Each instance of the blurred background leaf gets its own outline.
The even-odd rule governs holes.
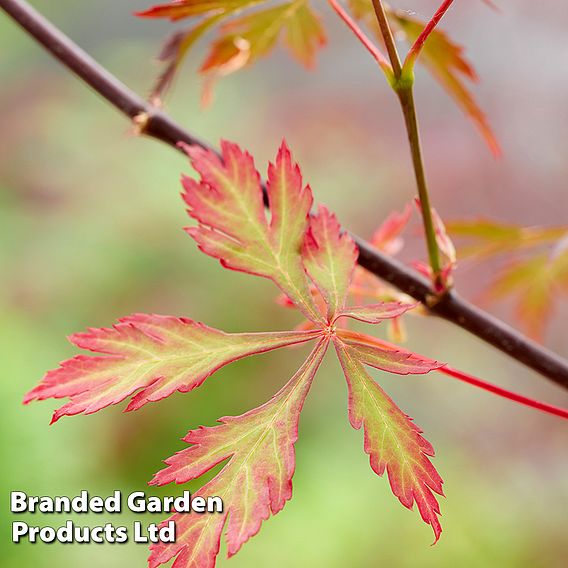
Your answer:
[[[460,258],[473,259],[475,263],[498,256],[503,263],[497,270],[494,278],[487,290],[482,290],[479,296],[482,301],[503,301],[513,298],[515,307],[514,311],[518,324],[531,336],[537,340],[542,341],[549,322],[557,310],[559,304],[565,301],[568,290],[568,226],[524,227],[512,224],[504,224],[488,219],[476,219],[465,221],[453,221],[448,224],[449,232],[460,241]]]

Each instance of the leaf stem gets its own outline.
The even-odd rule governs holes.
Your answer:
[[[374,44],[342,6],[335,0],[328,0],[329,3],[334,10],[350,29],[377,62],[387,77],[389,83],[392,82],[393,76],[393,68],[389,62],[383,54]]]
[[[373,6],[378,23],[393,70],[396,79],[400,78],[402,71],[402,67],[395,41],[388,19],[385,9],[381,0],[373,0]]]
[[[431,19],[424,28],[411,47],[405,59],[403,67],[404,71],[412,69],[428,38],[450,7],[453,3],[454,0],[445,0]]]
[[[437,371],[448,376],[450,376],[474,386],[515,402],[541,411],[550,414],[566,419],[568,419],[568,410],[533,399],[508,390],[448,366],[437,369]]]

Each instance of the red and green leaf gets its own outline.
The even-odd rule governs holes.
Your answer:
[[[338,330],[337,337],[341,342],[360,362],[380,370],[400,375],[419,374],[425,374],[433,370],[442,368],[445,364],[413,353],[365,334],[348,330]]]
[[[370,242],[374,247],[390,255],[395,255],[402,249],[404,242],[401,235],[408,225],[412,212],[412,207],[408,203],[401,212],[397,211],[392,211],[385,220],[372,235]]]
[[[170,88],[175,79],[180,66],[183,62],[186,56],[193,47],[210,29],[227,16],[227,12],[221,12],[203,19],[196,25],[184,30],[175,32],[165,43],[159,56],[158,59],[165,64],[165,67],[158,77],[153,87],[150,95],[150,99],[153,104],[159,106],[164,95]]]
[[[459,249],[461,257],[487,258],[496,255],[524,250],[542,245],[553,245],[568,236],[568,226],[543,227],[539,226],[524,227],[519,225],[481,218],[472,220],[458,220],[447,223],[448,232],[455,238],[459,238],[461,242]]]
[[[338,318],[347,317],[370,324],[378,324],[385,320],[396,318],[400,317],[410,310],[416,307],[417,303],[411,304],[399,302],[382,302],[380,303],[347,307],[338,314]]]
[[[268,173],[267,194],[271,213],[270,222],[265,212],[260,178],[251,156],[233,144],[222,141],[222,157],[201,148],[185,147],[194,167],[202,178],[198,182],[188,177],[183,178],[184,198],[190,215],[200,224],[187,230],[203,252],[220,260],[225,267],[271,279],[311,321],[322,321],[311,292],[300,254],[308,224],[308,216],[313,200],[310,187],[304,187],[300,171],[285,143],[281,146],[275,163],[270,165]]]
[[[514,299],[516,316],[528,333],[535,339],[542,339],[546,325],[549,321],[560,298],[568,293],[568,250],[558,254],[542,253],[528,259],[512,261],[499,272],[485,295],[494,300]]]
[[[138,17],[153,18],[166,18],[174,21],[207,15],[214,13],[227,13],[251,7],[267,0],[173,0],[168,3],[155,6],[136,14]]]
[[[435,237],[442,261],[442,265],[439,277],[439,281],[440,291],[449,289],[453,284],[453,272],[457,265],[457,256],[455,246],[447,231],[443,221],[435,209],[431,207],[431,213]],[[432,278],[432,270],[429,264],[419,261],[414,263],[415,268],[430,279]],[[422,212],[422,205],[419,199],[415,198],[415,203],[419,211]]]
[[[415,303],[413,299],[361,267],[357,267],[350,290],[350,294],[359,305],[367,301],[379,302],[379,321],[374,321],[372,317],[367,323],[379,323],[381,310],[387,307],[395,313],[399,305],[403,308],[400,316],[383,317],[389,320],[388,332],[391,339],[396,343],[403,343],[406,338],[406,329],[402,316],[412,308],[416,308],[415,313],[420,313],[420,305]],[[375,231],[369,241],[372,246],[389,255],[395,255],[401,251],[404,245],[403,232],[408,226],[413,210],[411,204],[406,204],[402,211],[392,211]],[[363,306],[363,309],[368,309],[368,306]]]
[[[168,467],[154,476],[151,484],[182,483],[198,478],[222,463],[222,470],[196,493],[200,496],[220,496],[226,506],[222,514],[174,514],[178,541],[153,545],[149,565],[154,568],[175,558],[174,568],[213,568],[225,525],[229,555],[235,554],[270,515],[279,512],[291,495],[291,482],[295,466],[294,445],[297,439],[299,416],[310,387],[331,339],[334,343],[348,383],[350,423],[357,429],[365,428],[365,450],[376,474],[387,472],[393,492],[408,509],[415,503],[423,519],[432,526],[437,541],[441,531],[436,494],[442,494],[442,481],[429,459],[435,453],[420,431],[366,372],[365,366],[400,375],[422,375],[444,365],[380,340],[336,326],[338,318],[350,318],[373,324],[401,316],[415,305],[399,300],[345,308],[356,259],[354,242],[324,206],[311,215],[312,195],[284,143],[269,168],[265,195],[252,157],[235,145],[224,141],[221,154],[185,146],[200,179],[183,178],[184,200],[199,225],[188,230],[202,251],[219,260],[225,267],[272,279],[310,321],[311,331],[260,333],[226,333],[185,318],[139,314],[122,319],[111,329],[94,329],[70,337],[73,343],[98,355],[80,355],[63,363],[26,396],[26,400],[69,397],[70,401],[55,413],[54,420],[64,415],[91,413],[132,396],[127,410],[133,410],[178,391],[186,392],[201,385],[216,369],[243,357],[317,339],[316,348],[288,384],[268,402],[242,416],[221,418],[219,426],[190,431],[185,440],[191,446],[165,461]],[[512,399],[566,417],[566,412],[507,392],[450,368],[445,373]],[[404,213],[381,238],[381,243],[393,243],[408,218]],[[265,212],[265,198],[271,214]]]
[[[238,58],[242,62],[237,66],[233,67],[232,71],[255,62],[272,51],[281,36],[293,55],[307,67],[313,67],[316,53],[326,40],[320,21],[305,1],[295,0],[260,11],[257,11],[232,20],[222,27],[219,39],[214,42],[207,58],[200,69],[203,74],[221,69],[245,51],[247,56]]]
[[[262,522],[280,511],[292,496],[292,478],[295,468],[295,456],[294,445],[298,437],[298,425],[301,411],[313,379],[327,348],[328,340],[321,340],[297,373],[269,402],[238,417],[223,417],[219,426],[190,431],[183,441],[192,445],[165,461],[168,467],[157,474],[150,483],[155,486],[173,482],[184,483],[201,476],[219,463],[226,461],[222,470],[195,495],[222,497],[224,505],[224,513],[203,515],[176,513],[172,518],[176,524],[177,541],[172,544],[160,543],[152,546],[149,568],[154,568],[176,557],[174,568],[213,568],[219,549],[223,525],[227,524],[226,536],[229,557],[234,555],[248,539],[258,532]]]
[[[235,145],[224,141],[221,155],[191,147],[185,148],[200,179],[183,178],[184,200],[199,225],[188,230],[201,249],[227,267],[272,279],[310,320],[312,331],[228,334],[184,318],[138,314],[123,319],[111,329],[94,329],[70,337],[75,346],[95,352],[95,356],[80,355],[63,363],[26,396],[26,400],[69,397],[70,401],[54,413],[54,421],[64,415],[88,414],[131,397],[127,410],[133,410],[178,391],[186,392],[201,385],[216,369],[243,357],[320,338],[317,347],[292,380],[268,403],[241,416],[223,418],[219,426],[191,431],[185,440],[192,445],[167,461],[169,467],[157,474],[152,483],[184,482],[195,479],[220,463],[226,462],[219,474],[196,494],[205,496],[215,494],[223,498],[226,509],[222,515],[174,515],[178,538],[176,544],[155,544],[149,564],[155,567],[176,557],[175,568],[214,566],[222,531],[226,524],[229,555],[236,553],[245,541],[258,531],[263,520],[278,512],[290,497],[299,414],[312,381],[332,337],[342,358],[347,353],[360,367],[364,364],[398,374],[422,374],[439,367],[438,363],[335,326],[337,319],[347,317],[370,323],[398,317],[414,306],[396,302],[344,307],[356,261],[355,243],[325,207],[310,215],[312,195],[284,143],[274,163],[269,166],[265,197],[252,157]],[[408,435],[398,423],[389,440],[403,446]],[[401,478],[393,488],[404,504],[410,504],[407,489],[400,489],[408,481]],[[422,511],[426,492],[416,498]],[[270,217],[264,209],[264,197],[270,206]],[[353,390],[359,386],[350,378]]]
[[[26,395],[25,401],[67,398],[71,401],[54,412],[53,422],[66,415],[90,414],[133,396],[126,410],[136,410],[145,404],[163,399],[176,391],[187,392],[199,386],[212,374],[223,366],[243,357],[311,340],[317,336],[317,332],[288,332],[229,334],[185,318],[166,316],[137,314],[123,319],[111,328],[91,329],[87,332],[72,335],[70,339],[77,347],[98,353],[102,356],[79,355],[62,363],[59,368],[48,372],[41,383]]]
[[[292,17],[288,18],[284,31],[284,41],[290,51],[306,68],[311,69],[315,66],[315,58],[318,50],[327,44],[327,38],[323,26],[319,17],[311,8],[307,2],[300,3]]]
[[[201,17],[202,21],[179,36],[178,40],[170,39],[166,44],[168,66],[159,79],[153,92],[157,98],[162,95],[172,80],[182,61],[196,41],[209,29],[218,23],[229,20],[219,28],[219,36],[212,44],[200,70],[206,79],[204,94],[205,103],[210,98],[212,83],[216,78],[229,74],[254,63],[271,52],[280,40],[297,60],[308,68],[314,67],[316,53],[326,42],[326,36],[320,20],[306,0],[293,0],[237,16],[241,10],[267,4],[267,0],[204,0],[196,2],[189,0],[182,0],[170,4],[160,5],[138,14],[142,17],[178,19]]]
[[[198,39],[211,28],[220,23],[218,38],[213,43],[199,71],[205,76],[204,102],[210,98],[212,85],[216,78],[232,73],[254,63],[271,52],[281,39],[294,57],[308,68],[313,67],[317,51],[326,44],[326,36],[321,21],[307,0],[291,0],[266,7],[267,0],[179,0],[156,6],[136,15],[148,18],[167,18],[174,21],[190,18],[200,18],[199,22],[184,32],[177,32],[165,43],[161,59],[168,63],[151,93],[157,101],[171,83],[182,61]],[[462,47],[451,40],[444,31],[433,29],[420,51],[420,59],[442,86],[477,126],[494,154],[500,154],[499,145],[485,116],[467,86],[467,81],[477,82],[476,72],[464,56]],[[385,7],[391,24],[405,35],[410,44],[415,43],[427,24],[403,11]],[[349,0],[349,7],[355,19],[363,21],[380,37],[371,0]],[[238,16],[240,11],[258,6],[264,7]]]
[[[442,531],[439,520],[440,510],[435,494],[443,495],[442,486],[442,479],[428,458],[434,456],[434,449],[421,435],[421,430],[399,408],[367,373],[360,358],[362,354],[353,346],[337,338],[335,345],[348,385],[349,395],[349,419],[352,426],[358,430],[364,428],[364,450],[369,455],[372,469],[381,477],[386,471],[393,492],[403,505],[410,509],[416,504],[423,520],[432,526],[436,542]]]
[[[346,232],[342,232],[341,227],[336,217],[325,206],[320,206],[318,213],[311,217],[303,248],[304,265],[313,282],[323,297],[328,309],[327,313],[328,321],[333,321],[339,313],[343,310],[356,263],[358,253],[354,242]]]
[[[568,292],[568,254],[565,249],[568,238],[568,226],[538,227],[526,227],[484,219],[468,221],[456,221],[448,224],[448,230],[455,237],[460,239],[459,255],[477,260],[482,260],[507,254],[507,263],[498,270],[487,291],[482,297],[486,300],[502,300],[513,298],[516,317],[530,335],[539,340],[543,338],[546,326],[552,315],[559,298]]]

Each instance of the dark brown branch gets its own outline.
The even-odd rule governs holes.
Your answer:
[[[568,362],[462,298],[453,291],[437,299],[427,281],[396,260],[376,250],[363,240],[354,236],[360,252],[359,264],[374,274],[430,307],[431,312],[459,326],[558,384],[568,389]],[[205,147],[209,146],[185,130],[164,113],[150,105],[111,74],[23,0],[0,0],[0,7],[57,59],[82,79],[120,111],[139,124],[141,131],[146,135],[164,142],[175,148],[179,141]]]

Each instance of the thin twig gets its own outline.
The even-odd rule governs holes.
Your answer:
[[[336,0],[328,0],[329,3],[334,10],[350,29],[377,62],[387,77],[393,76],[393,68],[389,62],[383,54],[353,19]]]
[[[445,0],[436,12],[432,18],[427,24],[422,31],[411,47],[407,55],[403,66],[404,70],[411,70],[426,41],[435,28],[453,3],[454,0]]]
[[[382,0],[373,0],[373,6],[377,20],[393,70],[396,79],[400,78],[402,70],[402,67],[395,41]]]
[[[430,305],[430,312],[453,323],[507,354],[520,363],[532,369],[568,390],[568,361],[531,340],[511,327],[465,300],[453,291],[447,292],[432,306],[430,301],[435,295],[428,282],[414,271],[393,258],[381,253],[364,240],[352,235],[359,249],[359,264],[370,272],[426,305]],[[188,132],[162,112],[151,106],[102,67],[52,24],[23,0],[0,0],[0,7],[17,22],[36,41],[42,45],[58,60],[82,79],[116,108],[131,119],[144,117],[142,134],[163,141],[175,149],[179,141],[204,147],[208,145]]]

